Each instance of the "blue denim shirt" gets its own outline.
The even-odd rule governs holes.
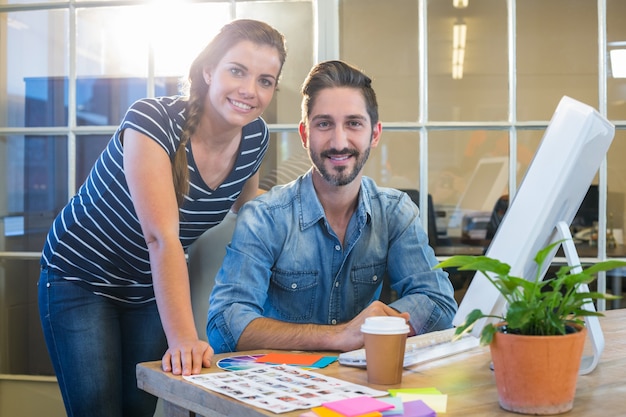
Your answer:
[[[277,187],[243,206],[239,212],[232,240],[228,246],[222,267],[218,273],[209,302],[207,333],[209,341],[216,353],[235,351],[240,336],[248,324],[256,318],[265,317],[287,322],[332,325],[350,321],[371,303],[379,298],[384,274],[388,274],[391,286],[398,294],[398,299],[389,305],[397,310],[410,313],[412,326],[418,334],[450,327],[457,308],[448,274],[441,269],[433,270],[437,262],[420,222],[417,207],[406,194],[394,189],[378,187],[371,179],[363,176],[357,210],[350,221],[343,246],[329,225],[314,189],[310,171],[291,183]]]

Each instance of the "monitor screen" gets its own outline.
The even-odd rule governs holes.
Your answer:
[[[502,195],[508,193],[507,185],[508,183],[508,157],[487,157],[481,159],[476,166],[463,192],[455,209],[450,215],[449,221],[447,225],[447,234],[451,237],[460,237],[462,232],[463,221],[465,217],[470,216],[488,217],[496,202]]]
[[[478,163],[459,201],[458,208],[465,211],[477,211],[490,212],[498,198],[507,193],[508,173],[508,157],[492,157],[488,158],[482,158]]]
[[[557,239],[556,226],[561,220],[570,226],[583,201],[612,141],[615,127],[590,106],[565,96],[559,103],[515,197],[511,202],[485,254],[511,265],[510,274],[528,279],[535,279],[537,268],[533,260],[538,251]],[[504,308],[504,300],[483,274],[477,273],[473,278],[461,302],[453,323],[458,326],[473,309],[480,309],[485,313],[500,314]],[[475,325],[472,333],[478,337],[486,321]],[[548,260],[553,258],[558,248],[555,249]],[[539,271],[542,278],[546,271]]]

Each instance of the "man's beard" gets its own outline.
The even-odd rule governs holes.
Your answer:
[[[313,154],[309,147],[309,156],[313,164],[317,170],[328,183],[335,186],[343,186],[349,184],[358,176],[369,156],[371,147],[368,147],[362,155],[356,150],[345,149],[340,151],[333,149],[325,151],[319,154]],[[348,171],[349,167],[345,166],[336,167],[331,170],[327,169],[324,163],[331,155],[349,155],[355,158],[356,162],[352,170]]]

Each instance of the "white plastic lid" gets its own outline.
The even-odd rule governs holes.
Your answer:
[[[367,317],[361,328],[361,332],[372,334],[400,334],[409,332],[409,327],[405,319],[401,317],[384,316]]]

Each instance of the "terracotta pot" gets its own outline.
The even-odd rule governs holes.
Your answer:
[[[577,332],[565,335],[553,336],[526,336],[497,332],[490,346],[500,406],[506,410],[524,414],[541,415],[559,414],[572,410],[580,364],[587,332],[586,328],[579,327]]]

